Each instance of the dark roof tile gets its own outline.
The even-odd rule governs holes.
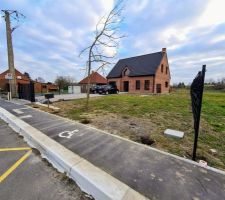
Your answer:
[[[149,54],[133,57],[122,59],[120,59],[108,75],[107,78],[117,78],[122,76],[122,72],[127,66],[130,71],[129,75],[127,76],[140,76],[155,75],[157,68],[159,65],[163,57],[163,53],[161,52],[157,52],[155,53]]]

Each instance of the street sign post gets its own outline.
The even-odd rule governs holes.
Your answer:
[[[8,96],[8,100],[11,100],[11,89],[10,80],[13,80],[13,76],[12,73],[8,73],[5,75],[5,79],[8,80],[9,88]]]
[[[202,70],[203,71],[199,71],[197,75],[193,81],[191,85],[190,93],[191,97],[192,106],[192,110],[194,122],[194,131],[195,133],[193,151],[192,160],[196,161],[196,154],[197,146],[199,131],[200,118],[201,114],[202,101],[204,85],[205,73],[206,69],[206,65],[203,65]]]

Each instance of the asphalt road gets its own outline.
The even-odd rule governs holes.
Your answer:
[[[79,188],[75,183],[67,178],[62,174],[58,172],[50,166],[48,162],[43,160],[38,154],[36,150],[30,148],[17,133],[16,133],[6,124],[0,120],[0,200],[32,200],[36,199],[45,200],[90,200]]]
[[[74,122],[40,111],[20,105],[0,100],[0,106],[17,116],[64,146],[113,176],[147,197],[151,199],[170,200],[178,199],[187,200],[193,199],[208,200],[217,200],[225,199],[225,175],[203,168],[197,166],[177,158],[160,152],[139,144],[121,139],[96,129]]]

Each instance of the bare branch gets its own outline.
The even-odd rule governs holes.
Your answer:
[[[86,51],[89,49],[90,49],[91,46],[90,46],[86,48],[85,48],[80,52],[79,57]]]
[[[100,63],[100,65],[97,69],[97,70],[102,69],[107,65],[108,65],[112,64],[109,59],[113,59],[116,55],[116,51],[112,53],[114,55],[109,55],[105,52],[104,51],[109,48],[113,48],[113,50],[117,50],[119,46],[119,40],[124,37],[126,36],[118,34],[119,28],[119,24],[121,24],[122,20],[123,20],[121,16],[124,9],[123,2],[123,0],[119,0],[113,8],[108,14],[101,17],[96,25],[95,30],[95,36],[90,46],[87,47],[80,52],[79,56],[85,52],[88,51],[88,56],[87,75],[88,79],[87,96],[86,108],[88,108],[89,96],[90,92],[89,87],[90,89],[90,76],[92,68],[92,64],[95,63]]]

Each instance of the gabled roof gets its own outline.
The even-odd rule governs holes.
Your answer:
[[[159,66],[164,54],[162,51],[160,52],[158,52],[144,55],[133,57],[122,59],[120,59],[108,75],[107,78],[118,78],[122,76],[122,73],[125,68],[128,68],[130,72],[128,76],[130,77],[139,76],[155,75],[158,66]]]
[[[97,72],[92,72],[90,76],[90,83],[93,84],[107,84],[107,82],[106,78],[105,78]],[[88,84],[88,77],[85,78],[78,83],[80,84]]]
[[[31,80],[29,78],[16,69],[15,68],[15,72],[16,76],[21,76],[23,80]],[[1,73],[0,74],[1,79],[3,77],[4,78],[6,74],[10,72],[10,70],[8,69],[3,72]]]

